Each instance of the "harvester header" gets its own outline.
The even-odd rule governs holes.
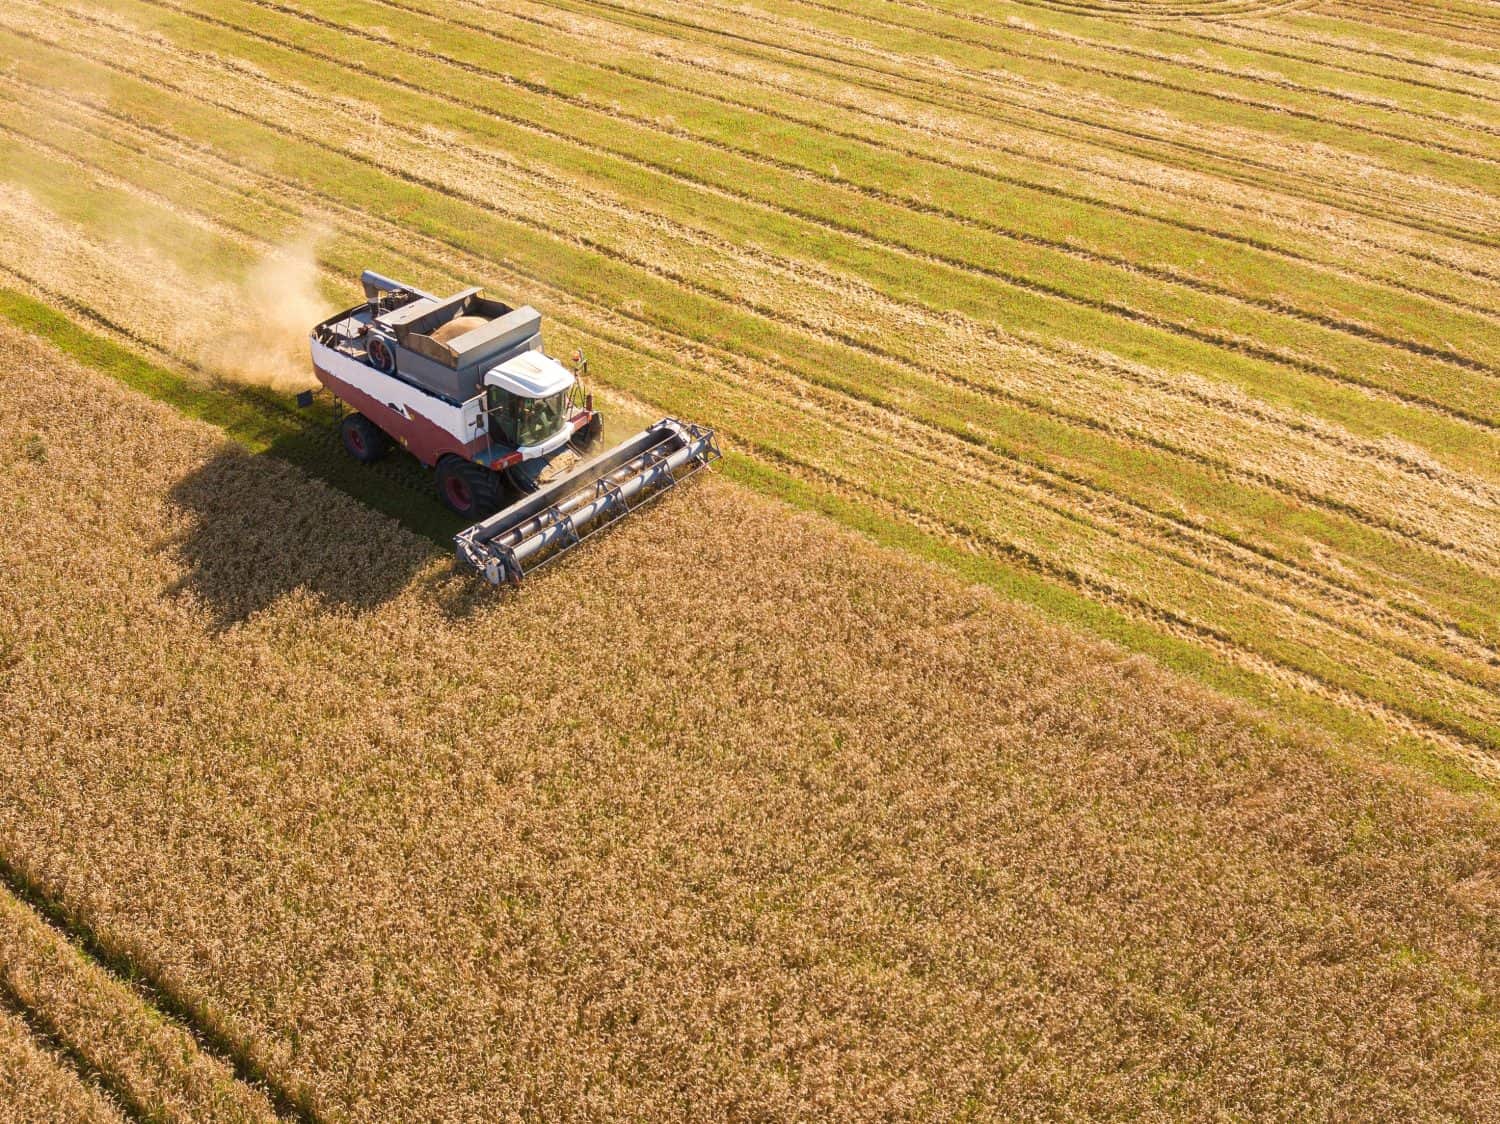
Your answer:
[[[580,382],[587,366],[580,355],[573,371],[543,351],[540,313],[526,304],[516,308],[485,296],[476,286],[442,298],[367,270],[361,279],[366,301],[314,326],[309,343],[315,375],[337,401],[354,411],[341,418],[341,435],[348,453],[364,463],[379,459],[397,444],[435,471],[439,497],[456,513],[479,520],[456,536],[458,556],[492,582],[515,581],[720,457],[712,431],[667,417],[598,456],[604,420]]]

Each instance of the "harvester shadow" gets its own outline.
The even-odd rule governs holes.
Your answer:
[[[224,450],[178,481],[169,492],[170,501],[188,516],[191,525],[169,544],[185,573],[167,590],[173,594],[189,593],[212,610],[218,631],[234,626],[294,591],[302,590],[332,608],[372,610],[398,594],[433,557],[433,545],[426,536],[394,534],[393,518],[326,492],[309,481],[301,470],[272,453],[258,455],[233,447]]]

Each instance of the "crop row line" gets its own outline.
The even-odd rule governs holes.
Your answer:
[[[285,178],[272,177],[186,143],[160,129],[114,116],[95,107],[81,106],[85,113],[109,115],[116,125],[157,146],[169,146],[171,164],[198,176],[188,165],[189,156],[232,170],[205,178],[204,183],[227,185],[224,175],[251,177],[249,183],[234,188],[250,197],[262,198],[261,185],[316,201],[320,208],[353,222],[354,214],[347,214],[344,205],[333,197],[313,192]],[[1124,444],[1145,444],[1137,434],[1119,429],[1087,415],[1076,415],[1053,409],[1047,401],[1011,394],[971,383],[955,383],[962,389],[1001,399],[1030,413],[1040,414],[1060,423],[1090,427]],[[1226,533],[1214,533],[1230,547],[1255,553],[1270,563],[1307,574],[1307,579],[1372,602],[1375,595],[1343,582],[1334,575],[1310,572],[1257,543]],[[1393,468],[1419,476],[1425,474],[1422,465],[1404,460],[1398,453],[1367,444],[1338,442],[1333,435],[1304,424],[1301,428],[1314,438],[1323,440],[1340,453],[1372,459]],[[394,248],[404,247],[412,240],[432,242],[437,249],[426,261],[436,269],[445,260],[452,262],[455,250],[467,256],[466,249],[455,244],[403,232],[392,234],[389,244]],[[1092,480],[987,444],[983,447],[991,452],[1012,457],[1019,464],[1053,473],[1081,487],[1098,488]],[[1158,510],[1110,491],[1110,496],[1132,504],[1153,516],[1169,520],[1194,533],[1209,533],[1204,528],[1171,513]],[[1174,457],[1203,461],[1202,455],[1159,440],[1147,446]],[[1225,410],[1226,402],[1186,390],[1181,394],[1189,406],[1197,404]],[[1237,468],[1227,460],[1209,459],[1206,464],[1216,471],[1235,475]],[[943,431],[956,439],[973,444],[979,439],[961,429],[947,426]],[[635,321],[637,333],[642,329],[660,330],[656,322],[626,313],[626,318]],[[1271,425],[1287,425],[1289,420],[1257,411],[1254,416]],[[1116,367],[1116,372],[1140,381],[1149,377],[1147,372],[1138,372],[1126,367]],[[1425,617],[1414,608],[1410,613],[1444,630],[1452,626],[1435,618]],[[1158,379],[1150,384],[1166,393],[1178,388]],[[822,383],[853,397],[857,393],[837,383]],[[1280,485],[1281,481],[1255,479],[1259,486]],[[863,399],[885,409],[883,401],[867,396]],[[115,138],[95,131],[95,137],[119,143]],[[673,336],[686,346],[699,346],[696,342]],[[473,259],[484,269],[493,265],[486,260]],[[1482,502],[1493,502],[1493,495],[1475,497]],[[924,420],[920,424],[931,428],[939,423]],[[146,155],[146,149],[136,146],[134,150]],[[360,212],[365,222],[374,221]],[[533,285],[542,279],[531,277]],[[769,377],[763,372],[758,378]]]
[[[1424,59],[1397,54],[1390,50],[1384,50],[1370,43],[1346,39],[1325,39],[1313,34],[1299,33],[1290,28],[1252,25],[1230,21],[1229,25],[1239,31],[1356,54],[1414,67],[1479,79],[1492,83],[1498,81],[1496,72],[1469,68],[1458,64],[1462,61],[1449,58],[1437,59]]]
[[[1178,23],[1186,19],[1211,23],[1230,18],[1250,16],[1260,17],[1304,10],[1319,0],[1199,0],[1189,8],[1169,7],[1165,9],[1150,0],[1114,0],[1107,2],[1084,0],[1013,0],[1024,6],[1095,18],[1116,19],[1126,16],[1134,20],[1145,20],[1156,26]]]
[[[1361,262],[1337,262],[1311,255],[1300,248],[1075,190],[901,144],[884,141],[866,131],[842,130],[828,119],[825,103],[810,95],[761,82],[695,52],[686,58],[641,44],[631,44],[639,52],[681,68],[741,82],[775,96],[809,102],[822,116],[804,117],[779,108],[768,99],[746,100],[729,96],[721,87],[704,88],[669,79],[658,69],[646,73],[599,58],[596,37],[593,51],[571,54],[539,45],[532,39],[499,31],[493,19],[488,23],[465,20],[448,12],[443,19],[459,28],[577,66],[583,66],[803,127],[877,150],[1002,185],[1040,192],[1074,203],[1206,237],[1312,267],[1331,276],[1357,280],[1387,290],[1421,298],[1486,319],[1500,319],[1490,304],[1471,301],[1451,293],[1419,286],[1399,276],[1361,271]],[[1259,214],[1242,202],[1225,200],[1066,160],[1054,152],[1046,163],[1074,171],[1220,209]],[[921,128],[859,100],[839,104],[842,109],[929,140],[936,137],[970,147],[975,142],[964,132],[943,128],[934,121]],[[1485,272],[1409,246],[1376,243],[1341,230],[1340,240],[1487,280]],[[506,17],[542,29],[551,41],[560,33],[573,37],[570,30],[517,7],[507,10]],[[1035,151],[991,138],[983,147],[1028,162],[1035,159]],[[396,0],[369,0],[404,15],[434,16],[431,10]],[[830,178],[830,182],[849,186],[847,179]],[[473,0],[458,0],[464,7],[475,8]],[[816,169],[803,164],[793,166],[816,174]],[[915,199],[908,206],[932,206]]]
[[[1183,161],[1160,161],[1156,148],[1202,160],[1218,174],[1252,186],[1277,190],[1280,180],[1297,180],[1299,196],[1355,213],[1485,247],[1494,246],[1495,239],[1475,229],[1473,212],[1448,211],[1427,199],[1403,199],[1404,205],[1438,215],[1438,220],[1423,220],[1414,213],[1392,214],[1392,193],[1343,181],[1334,196],[1327,194],[1328,173],[1302,172],[1270,160],[1219,150],[1182,137],[1181,130],[1158,134],[1138,126],[1101,121],[1057,108],[1057,90],[1039,90],[1031,100],[1004,95],[986,80],[982,91],[959,91],[946,71],[939,77],[920,77],[912,58],[856,42],[848,47],[853,53],[880,59],[884,67],[782,42],[769,43],[740,32],[693,22],[676,11],[669,15],[607,0],[557,0],[559,6],[612,10],[626,20],[642,20],[734,42],[747,54],[783,59],[788,55],[802,58],[801,68],[835,81],[881,91],[906,100],[993,117],[998,112],[1007,117],[1018,112],[1059,122],[1055,125],[1028,123],[1025,127],[1118,154],[1121,150],[1142,158],[1171,164]],[[1079,130],[1107,135],[1108,140],[1079,136]],[[739,23],[744,13],[737,8],[730,18]],[[814,38],[837,42],[837,38],[825,35]],[[871,81],[870,74],[894,85]],[[1134,147],[1130,142],[1143,142],[1147,148]],[[912,85],[929,92],[915,93]]]
[[[1147,442],[1165,452],[1199,461],[1219,471],[1237,472],[1235,467],[1219,459],[1208,457],[1194,450],[1178,448],[1150,434],[1144,436]],[[1278,480],[1262,477],[1258,473],[1253,482],[1259,486],[1268,486],[1286,493],[1291,486],[1293,498],[1319,506],[1329,507],[1329,500]],[[1121,434],[1109,430],[1097,419],[1061,414],[1052,411],[1054,417],[1066,424],[1081,424],[1105,433],[1113,439],[1120,440]],[[1333,501],[1339,513],[1369,524],[1374,517],[1352,505],[1346,505],[1339,501]],[[998,392],[999,396],[1030,410],[1038,410],[1038,403],[1029,399]],[[1396,525],[1381,525],[1384,521],[1377,521],[1376,528],[1407,538],[1412,538],[1409,529]],[[970,384],[964,388],[991,396],[997,396],[994,388]],[[325,143],[304,137],[308,142],[327,148]],[[1445,543],[1438,542],[1430,544],[1441,550]],[[556,231],[558,235],[567,238],[570,232]],[[238,112],[233,107],[223,106],[233,112]],[[347,155],[342,149],[329,148]],[[447,191],[440,186],[436,190]]]
[[[1500,96],[1469,87],[1457,88],[1451,84],[1355,66],[1341,59],[1311,56],[1274,48],[1258,42],[1254,43],[1226,39],[1220,30],[1227,26],[1272,38],[1285,38],[1304,41],[1263,26],[1247,27],[1227,19],[1216,22],[1217,36],[1204,33],[1185,21],[1175,21],[1169,30],[1173,38],[1193,40],[1212,48],[1231,46],[1260,55],[1306,64],[1320,69],[1351,74],[1500,104]],[[1128,47],[1110,40],[1107,36],[1091,39],[1052,27],[1021,21],[1011,22],[998,19],[982,11],[966,10],[959,13],[922,0],[887,0],[913,10],[963,19],[982,25],[1002,27],[1044,39],[1084,43],[1099,49],[1151,58],[1160,57],[1186,65],[1194,65],[1193,61],[1178,55],[1163,55]],[[1254,73],[1225,68],[1226,72],[1242,77],[1254,77]],[[1340,92],[1319,87],[1307,87],[1338,97]],[[1466,72],[1428,65],[1451,74]],[[1487,77],[1475,71],[1473,77]]]
[[[1404,26],[1402,21],[1411,21],[1427,26],[1447,29],[1439,36],[1468,44],[1474,43],[1474,35],[1484,29],[1463,19],[1455,19],[1430,11],[1421,11],[1421,5],[1403,0],[1405,6],[1398,8],[1371,0],[1362,0],[1357,10],[1359,19],[1368,20],[1373,13],[1395,21],[1386,25],[1398,30]],[[1330,11],[1337,12],[1347,9],[1347,5],[1336,3],[1331,6]],[[1500,21],[1491,21],[1488,30],[1500,30]],[[1446,34],[1449,30],[1459,32],[1459,36]]]
[[[1330,497],[1318,497],[1297,486],[1257,474],[1254,482],[1262,486],[1269,484],[1292,497],[1353,518],[1375,528],[1418,541],[1442,551],[1466,553],[1466,548],[1456,541],[1436,538],[1425,532],[1379,517],[1343,500]],[[399,172],[398,177],[451,197],[461,197],[471,204],[483,207],[496,205],[493,199],[476,196],[466,187],[435,184],[407,172]],[[381,171],[391,170],[347,148],[321,141],[299,132],[288,132],[282,125],[270,123],[272,127],[330,151],[354,158]],[[1200,460],[1218,470],[1236,471],[1219,458],[1204,459],[1204,454],[1164,444],[1160,437],[1147,434],[1143,439],[1150,444]],[[544,223],[535,215],[522,215],[521,220],[535,227],[547,226],[548,232],[563,241],[580,245],[576,231]],[[586,247],[663,276],[659,266],[652,262],[643,262],[589,241]],[[186,94],[191,97],[232,113],[266,123],[265,119],[248,113],[240,107],[240,103],[230,104],[199,94]],[[1026,399],[1016,399],[1008,393],[992,387],[969,383],[964,388],[993,397],[997,395],[1014,402],[1026,403]],[[1088,428],[1099,428],[1099,420],[1073,415],[1068,420],[1080,422]],[[688,287],[689,280],[676,273],[667,273],[666,278],[681,287]],[[557,191],[576,191],[576,187],[565,183],[556,183]],[[136,75],[157,85],[169,85],[151,76]],[[709,297],[722,301],[728,299],[722,294],[709,290]],[[702,291],[702,283],[690,282]],[[952,377],[939,370],[938,376]]]
[[[1054,285],[926,249],[893,237],[877,235],[853,224],[831,220],[801,208],[775,204],[751,193],[715,184],[665,162],[647,159],[589,142],[526,120],[391,75],[370,75],[371,79],[483,116],[493,116],[527,132],[605,156],[703,191],[866,243],[925,264],[947,268],[1131,322],[1175,336],[1385,396],[1491,431],[1500,430],[1500,424],[1482,415],[1432,397],[1364,377],[1242,337],[1183,324],[1109,300],[1086,297]],[[207,15],[183,12],[199,20],[365,76],[364,71],[337,56]],[[173,52],[212,65],[222,65],[221,58],[173,46]],[[84,22],[98,23],[115,33],[133,37],[134,32],[83,16]],[[144,0],[157,6],[174,7],[168,0]]]
[[[1369,517],[1360,509],[1352,505],[1340,506],[1341,513],[1354,517],[1358,521],[1362,516],[1368,521]],[[1311,500],[1321,506],[1328,507],[1330,502],[1325,498],[1309,496],[1303,493],[1294,497],[1305,500]],[[1398,525],[1379,528],[1396,533],[1399,537],[1406,529]],[[236,106],[221,105],[220,108],[228,109],[231,112],[239,113],[243,116],[243,111]],[[329,149],[330,151],[343,152],[344,150],[330,147],[322,142],[312,141],[309,142]],[[1194,453],[1193,451],[1186,451],[1188,456],[1201,458],[1201,454]],[[562,231],[557,232],[566,238],[570,232]],[[1269,482],[1265,480],[1257,480],[1256,483],[1263,485]],[[1097,420],[1089,419],[1096,426],[1099,424]],[[1443,543],[1440,542],[1436,544],[1440,550]],[[1286,491],[1286,485],[1281,485],[1281,490]],[[1172,452],[1180,452],[1183,450],[1171,449]],[[368,164],[370,161],[366,158],[361,158]],[[1147,438],[1151,440],[1159,441],[1159,438]],[[1336,504],[1341,504],[1341,501],[1332,501]],[[1222,464],[1222,462],[1211,462],[1209,463]],[[300,136],[303,134],[288,134],[291,135]],[[447,190],[439,187],[438,190]],[[1275,484],[1280,485],[1279,480]],[[986,388],[975,388],[978,389],[988,389]],[[1405,537],[1410,537],[1410,535],[1405,535]],[[1300,489],[1297,490],[1301,493]]]
[[[506,81],[540,97],[553,98],[599,113],[627,120],[640,127],[682,139],[802,178],[812,178],[842,190],[850,190],[885,204],[943,219],[965,228],[981,230],[1012,241],[1060,252],[1073,259],[1149,277],[1208,295],[1451,364],[1488,376],[1500,375],[1500,369],[1452,350],[1398,337],[1353,320],[1324,314],[1279,299],[1254,297],[1174,269],[1136,262],[1126,257],[975,218],[916,197],[821,173],[809,165],[763,154],[759,151],[718,141],[576,95],[561,93],[546,84],[507,74]],[[402,51],[479,76],[493,77],[495,72],[437,51],[401,44]],[[247,0],[255,5],[288,14],[329,29],[346,32],[350,29],[338,23],[271,0]],[[498,41],[526,45],[523,40],[455,19],[454,24]],[[370,1],[409,13],[420,11],[386,0]],[[537,50],[550,57],[567,58],[551,51]],[[1493,311],[1482,314],[1492,320]]]
[[[1483,742],[1458,729],[1414,715],[1247,648],[1215,628],[1198,623],[1101,582],[1097,578],[1044,560],[1021,544],[953,524],[870,489],[831,470],[808,468],[772,450],[757,446],[757,454],[795,476],[821,481],[837,490],[865,497],[863,502],[980,555],[999,556],[1108,605],[1132,619],[1143,622],[1209,650],[1230,664],[1373,718],[1390,728],[1418,736],[1486,777],[1500,777],[1500,765],[1493,751]]]
[[[1099,164],[1081,163],[1068,157],[1059,150],[1047,153],[1046,166],[1066,169],[1174,198],[1262,217],[1261,211],[1242,202],[1126,174],[1117,170],[1108,162]],[[882,112],[878,102],[856,98],[839,100],[839,105],[850,112],[930,139],[935,136],[971,148],[977,146],[968,131],[927,121],[918,126],[898,115]],[[1500,272],[1489,271],[1470,263],[1459,262],[1414,245],[1377,242],[1364,238],[1353,238],[1356,243],[1492,281],[1500,281]],[[947,167],[993,178],[1000,182],[1051,192],[1082,202],[1123,209],[1123,213],[1136,213],[1129,204],[1109,203],[1081,193],[1075,194],[1048,184],[1002,177],[983,165],[967,164],[917,152],[917,156]],[[1278,253],[1296,260],[1320,261],[1306,256],[1296,249],[1212,227],[1200,227],[1191,220],[1140,212],[1145,216],[1256,248]],[[833,86],[815,96],[798,92],[793,95],[811,101],[814,106],[822,106],[834,90],[854,85],[846,75],[830,75],[814,67],[793,63],[793,68],[809,74],[818,74]],[[714,66],[697,53],[687,57],[665,56],[675,64],[716,75],[748,82],[752,79],[722,65]],[[1029,163],[1036,160],[1035,147],[1011,144],[998,137],[987,137],[982,148],[986,151],[993,149]],[[530,14],[518,6],[509,13],[514,18],[532,23],[552,34],[564,29],[554,22],[556,10],[565,7],[560,1],[542,10],[554,19]],[[1078,140],[1076,133],[1024,123],[1006,117],[1007,124],[1034,133],[1053,136],[1070,143]],[[638,30],[630,20],[588,15],[580,17],[651,35],[656,33]],[[856,131],[835,134],[847,139],[882,147],[866,134]],[[779,117],[765,102],[746,103],[736,101],[729,103]],[[1264,192],[1282,194],[1303,204],[1317,201],[1271,187],[1255,185]],[[1325,234],[1337,233],[1340,241],[1351,241],[1351,234],[1341,225],[1335,227],[1325,225],[1319,228]],[[692,88],[668,83],[654,76],[627,73],[634,77],[658,82],[667,88],[698,92]],[[775,96],[784,96],[788,92],[781,86],[759,82],[758,87]],[[1406,287],[1400,278],[1381,277],[1375,279],[1398,288]],[[391,0],[370,0],[405,11],[413,10]],[[1455,299],[1450,296],[1410,288],[1419,295],[1429,295],[1439,299]],[[1221,173],[1194,171],[1194,175],[1210,178],[1223,178]],[[1358,213],[1337,204],[1319,203],[1317,205]],[[1479,308],[1477,304],[1460,302],[1460,306],[1470,310]],[[1370,214],[1365,216],[1388,221],[1389,215]],[[1118,156],[1121,148],[1114,146],[1110,151],[1111,159]],[[459,0],[465,7],[475,7],[473,0]],[[791,116],[791,120],[805,125],[807,120]],[[1155,160],[1153,156],[1137,155],[1136,159]],[[484,25],[466,24],[470,29],[479,29]],[[824,118],[818,118],[817,126],[822,129]],[[423,14],[432,15],[431,11],[418,8]],[[1345,262],[1344,268],[1358,270]],[[683,38],[681,42],[702,42]]]
[[[1122,152],[1171,167],[1186,167],[1258,189],[1276,191],[1356,214],[1488,248],[1495,238],[1474,229],[1472,207],[1442,207],[1428,194],[1400,196],[1403,212],[1393,211],[1397,196],[1414,177],[1405,174],[1399,184],[1387,176],[1379,189],[1364,182],[1345,179],[1332,188],[1328,168],[1300,170],[1283,158],[1261,157],[1213,146],[1201,140],[1186,138],[1184,128],[1106,120],[1059,108],[1061,90],[1022,83],[1008,94],[985,81],[979,90],[961,90],[944,69],[923,75],[912,58],[855,41],[847,49],[857,56],[873,56],[885,66],[782,42],[771,44],[726,28],[695,23],[675,14],[648,12],[609,0],[557,0],[562,7],[577,3],[617,11],[624,18],[640,19],[739,43],[744,53],[777,59],[799,58],[801,68],[830,80],[864,87],[910,101],[995,119],[997,114],[1013,125],[1017,114],[1030,116],[1023,127],[1115,155]],[[841,45],[836,37],[822,36],[823,41]]]
[[[1335,89],[1309,86],[1284,78],[1274,79],[1263,74],[1249,74],[1201,60],[1131,47],[1104,38],[1096,42],[1079,37],[1014,25],[977,11],[966,16],[967,22],[1110,54],[1119,54],[1196,72],[1326,98],[1421,121],[1433,122],[1500,137],[1500,127],[1437,112],[1421,111]],[[1173,91],[1366,132],[1409,143],[1420,143],[1441,148],[1441,144],[1379,129],[1363,123],[1331,118],[1281,104],[1173,82],[1138,71],[1120,71],[1068,58],[1024,51],[1006,46],[1006,55]],[[869,8],[849,9],[821,0],[797,0],[800,5],[906,34],[918,33],[973,49],[994,50],[994,45],[953,32],[878,17]],[[1451,153],[1494,163],[1493,157],[1454,146]],[[905,3],[906,7],[933,13],[931,6]],[[984,72],[970,69],[972,75]]]

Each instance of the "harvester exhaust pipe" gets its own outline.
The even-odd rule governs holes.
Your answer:
[[[666,418],[485,520],[461,531],[455,538],[458,557],[496,585],[518,580],[721,457],[712,430]]]

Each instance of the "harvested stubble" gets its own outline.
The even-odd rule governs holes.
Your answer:
[[[1314,741],[1272,732],[1221,700],[828,527],[714,480],[666,502],[504,598],[474,585],[391,522],[8,331],[0,437],[8,488],[0,510],[5,711],[21,719],[3,758],[0,840],[6,858],[315,1114],[336,1119],[801,1117],[1001,1115],[1492,1116],[1500,1107],[1495,817],[1489,807],[1338,765]]]

